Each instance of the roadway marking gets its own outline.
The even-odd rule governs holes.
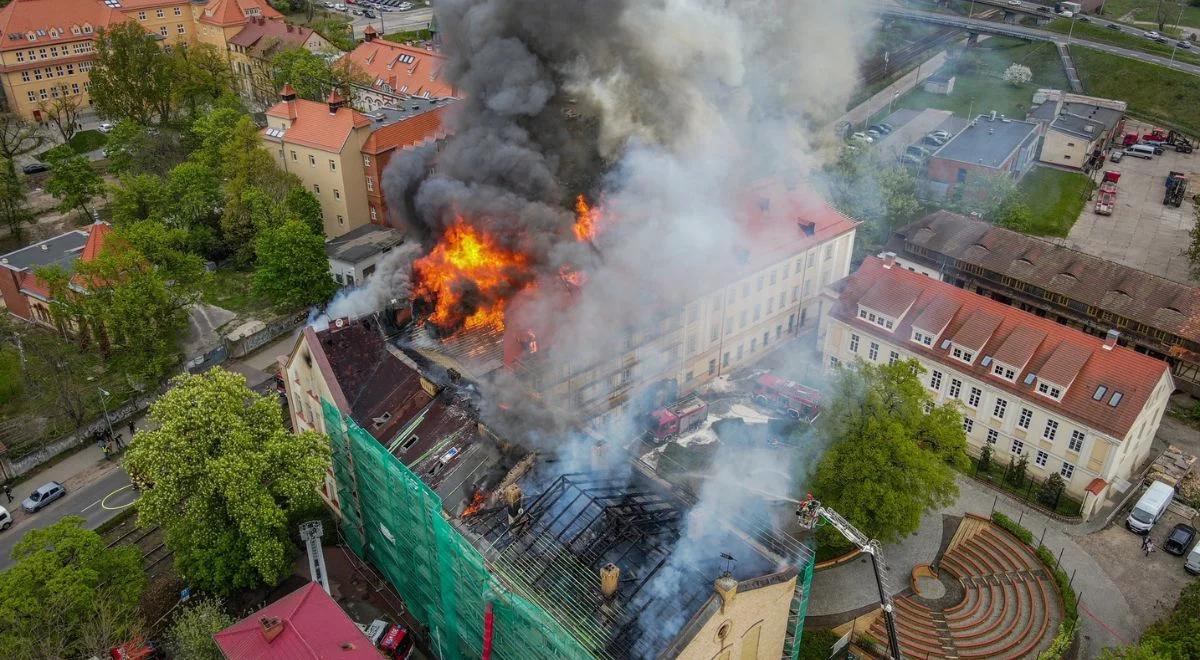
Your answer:
[[[137,502],[137,499],[122,505],[113,507],[108,505],[107,502],[109,498],[126,489],[132,488],[132,484],[127,484],[115,490],[104,496],[100,501],[101,507],[107,510],[119,510],[127,507]]]

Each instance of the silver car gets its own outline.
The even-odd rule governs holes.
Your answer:
[[[28,497],[23,500],[21,505],[23,510],[29,513],[33,513],[43,508],[53,501],[62,497],[66,494],[66,488],[60,483],[55,481],[51,481],[39,487]]]

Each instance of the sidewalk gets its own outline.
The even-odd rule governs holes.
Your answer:
[[[938,71],[948,60],[947,50],[942,50],[907,73],[882,90],[845,113],[829,124],[828,128],[832,129],[842,122],[848,122],[855,126],[865,123],[874,115],[892,103],[893,99],[911,90]]]
[[[86,445],[62,459],[43,469],[36,469],[21,476],[11,484],[13,502],[9,504],[0,492],[0,505],[9,510],[15,525],[28,516],[20,507],[20,502],[39,486],[51,481],[61,482],[69,493],[91,484],[120,469],[120,460],[123,450],[107,460],[99,446],[89,441]],[[128,445],[130,436],[127,423],[113,429],[114,435],[120,437],[122,442]],[[134,421],[140,429],[144,418],[140,416]]]

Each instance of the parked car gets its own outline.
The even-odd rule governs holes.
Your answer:
[[[922,160],[929,157],[932,153],[932,150],[924,146],[918,145],[912,145],[906,148],[905,155],[911,155]]]
[[[1169,40],[1166,37],[1160,36],[1154,39],[1155,42],[1162,44],[1169,44]]]
[[[1115,163],[1119,162],[1123,159],[1124,153],[1122,150],[1112,150],[1109,155],[1108,160],[1111,162]]]
[[[22,170],[24,174],[29,175],[45,172],[50,170],[50,166],[44,163],[36,162],[24,166]]]
[[[13,520],[11,515],[6,508],[0,505],[0,531],[7,530],[11,525]]]
[[[1200,575],[1200,544],[1196,544],[1186,558],[1184,567],[1187,572],[1194,575]]]
[[[1051,8],[1047,6],[1043,5],[1038,5],[1036,9],[1038,11],[1049,13],[1051,10]]]
[[[945,139],[947,139],[950,137],[950,133],[945,130],[936,130],[929,133],[929,135]]]
[[[868,136],[875,140],[878,140],[882,138],[884,134],[882,132],[872,128],[867,130],[866,133]]]
[[[66,493],[65,487],[60,483],[55,481],[51,481],[34,490],[29,497],[25,498],[22,502],[22,509],[28,513],[33,513],[43,508],[55,500],[63,497]]]
[[[874,139],[866,133],[862,132],[855,132],[850,136],[849,140],[852,142],[858,142],[868,144],[874,143]]]
[[[884,124],[877,124],[871,125],[868,129],[868,134],[874,131],[880,135],[886,135],[891,133],[892,129],[890,125]]]
[[[1193,527],[1184,523],[1179,523],[1173,529],[1167,538],[1163,546],[1164,551],[1174,555],[1183,556],[1196,537],[1197,530]]]
[[[1113,23],[1108,23],[1107,25],[1106,23],[1106,28],[1116,31],[1121,32],[1122,28],[1117,24]]]
[[[906,153],[900,157],[900,161],[902,164],[919,166],[924,163],[924,159],[911,153]]]
[[[1149,31],[1142,34],[1145,38],[1153,40],[1157,39],[1161,35],[1155,31]]]
[[[362,10],[362,15],[367,18],[373,19],[376,18],[376,14],[372,10],[368,9]]]
[[[935,147],[939,147],[945,144],[947,139],[932,135],[927,135],[922,138],[922,144],[923,144]]]
[[[1191,43],[1187,41],[1182,41],[1182,40],[1177,43],[1178,47],[1182,49],[1191,49],[1192,47]]]
[[[1084,23],[1090,23],[1091,19],[1083,15],[1079,15],[1077,19],[1079,22]]]
[[[114,124],[109,122],[101,122],[98,126],[98,132],[106,134],[110,132],[114,129]]]
[[[1008,0],[1008,4],[1011,6],[1021,6],[1022,4],[1021,0]]]

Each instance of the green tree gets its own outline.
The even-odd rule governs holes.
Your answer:
[[[139,251],[158,271],[171,284],[185,282],[190,289],[198,289],[203,281],[208,277],[202,259],[192,251],[193,241],[188,231],[180,227],[170,227],[156,220],[148,219],[123,225],[118,228],[116,234],[118,238],[127,242]]]
[[[6,347],[0,347],[0,406],[6,405],[21,396],[23,389],[23,382],[21,364],[21,360],[17,350]]]
[[[1103,658],[1119,658],[1123,660],[1180,660],[1200,657],[1200,582],[1192,581],[1184,587],[1172,612],[1149,627],[1143,634],[1137,645],[1104,651]]]
[[[38,132],[38,127],[29,122],[21,116],[13,113],[0,112],[0,160],[7,165],[11,172],[15,173],[15,164],[18,157],[32,152],[44,144],[45,138]]]
[[[126,173],[119,176],[119,183],[110,187],[110,201],[108,208],[114,223],[118,225],[133,223],[154,217],[161,209],[163,205],[164,181],[154,174],[138,174]]]
[[[918,196],[919,185],[915,176],[908,169],[894,165],[881,163],[873,152],[854,152],[846,150],[842,152],[838,159],[826,172],[832,201],[839,210],[850,216],[864,221],[864,226],[860,228],[856,248],[861,254],[874,253],[889,239],[892,231],[915,220],[925,209]]]
[[[202,109],[209,106],[223,95],[232,91],[234,86],[233,72],[223,53],[209,44],[198,44],[189,47],[176,49],[168,55],[173,75],[172,90],[175,106],[187,110],[187,117],[196,118]]]
[[[225,145],[231,141],[238,126],[246,114],[233,108],[217,107],[198,117],[191,125],[192,138],[196,146],[191,155],[191,159],[216,171],[220,169]]]
[[[286,430],[277,396],[259,396],[247,387],[245,377],[217,368],[200,375],[183,374],[172,380],[172,388],[150,407],[150,416],[159,427],[140,431],[125,460],[126,466],[134,482],[142,485],[142,498],[137,502],[140,526],[163,526],[167,546],[174,552],[176,567],[188,583],[223,595],[262,584],[276,584],[290,572],[292,548],[289,536],[290,514],[314,505],[329,462],[328,438],[311,431],[293,435]]]
[[[918,376],[925,371],[913,359],[883,366],[859,362],[836,373],[829,400],[833,402],[818,420],[820,431],[831,443],[816,469],[812,490],[817,497],[859,527],[865,534],[885,542],[894,542],[917,529],[923,512],[948,503],[958,494],[953,466],[965,463],[966,438],[956,404],[935,405]]]
[[[59,201],[59,211],[66,212],[77,208],[85,218],[91,219],[91,211],[89,206],[94,198],[104,195],[104,182],[92,167],[86,156],[78,154],[67,155],[62,151],[50,157],[51,173],[45,184],[45,190]]]
[[[291,84],[299,97],[320,102],[325,101],[331,92],[335,89],[345,96],[354,85],[363,85],[371,83],[364,71],[348,59],[341,59],[331,63],[323,57],[304,48],[292,48],[278,53],[272,60],[273,78],[271,82],[275,91],[280,90],[286,84]],[[352,50],[352,46],[343,50]]]
[[[163,207],[162,214],[163,219],[172,225],[185,227],[194,230],[201,227],[205,227],[215,230],[220,213],[224,203],[221,181],[216,171],[204,164],[193,161],[188,161],[177,166],[168,173],[165,188],[166,203]]]
[[[281,205],[280,214],[283,218],[300,220],[309,226],[316,234],[324,236],[324,227],[323,212],[319,200],[312,192],[301,186],[293,186],[288,192]]]
[[[297,308],[326,302],[338,288],[331,275],[322,237],[312,232],[306,224],[297,220],[289,220],[281,225],[260,232],[256,241],[257,266],[254,275],[254,287],[256,292],[282,307]]]
[[[1018,487],[1024,484],[1027,474],[1027,468],[1028,458],[1026,454],[1022,454],[1017,458],[1010,459],[1010,465],[1008,470],[1006,470],[1006,480],[1011,484]]]
[[[90,94],[97,112],[102,116],[113,119],[130,119],[143,126],[156,118],[164,125],[170,121],[174,69],[168,56],[158,44],[157,40],[135,21],[127,21],[97,31],[90,80]]]
[[[128,120],[118,121],[108,136],[105,152],[109,171],[114,174],[131,173],[146,173],[158,175],[168,171],[183,161],[187,154],[176,131],[170,128],[147,128]]]
[[[233,618],[226,614],[218,601],[207,599],[188,605],[176,619],[168,633],[168,645],[174,657],[192,660],[223,660],[224,656],[212,636],[235,623]]]
[[[18,241],[22,239],[24,234],[24,225],[33,220],[33,214],[28,205],[26,189],[19,175],[6,159],[0,158],[0,221]]]
[[[135,546],[121,545],[109,549],[98,534],[82,527],[84,520],[77,516],[68,516],[46,528],[29,530],[12,551],[14,564],[0,575],[0,656],[8,658],[55,658],[106,655],[109,648],[126,640],[140,628],[136,607],[147,580],[141,566],[141,553]]]
[[[1038,492],[1038,501],[1044,505],[1053,509],[1058,503],[1060,497],[1065,487],[1065,482],[1059,473],[1052,473],[1041,485]]]
[[[264,191],[256,186],[246,186],[240,190],[240,194],[227,200],[220,222],[222,239],[239,266],[248,266],[253,263],[255,256],[255,239],[259,232],[276,224],[276,205]]]
[[[47,121],[56,128],[64,143],[68,142],[78,131],[80,127],[80,115],[83,110],[80,97],[72,92],[64,84],[53,87],[53,99],[39,102],[38,108]]]

